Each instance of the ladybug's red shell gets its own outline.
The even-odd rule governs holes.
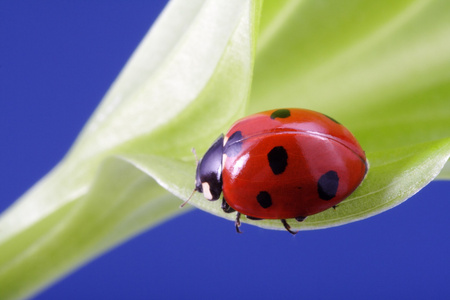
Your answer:
[[[358,142],[346,128],[334,120],[322,114],[313,111],[301,109],[280,109],[259,113],[242,119],[234,124],[225,136],[223,144],[222,174],[222,188],[225,201],[233,209],[250,217],[265,219],[277,219],[300,218],[318,213],[336,205],[352,193],[362,181],[367,171],[366,157]]]

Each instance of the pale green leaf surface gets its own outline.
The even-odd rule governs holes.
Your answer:
[[[361,1],[357,0],[341,1],[293,1],[269,1],[264,7],[273,11],[267,13],[263,10],[249,111],[253,112],[278,107],[303,107],[318,110],[332,116],[348,127],[355,135],[367,152],[393,150],[450,137],[450,22],[450,2],[443,0]],[[448,162],[437,178],[450,179],[450,166]],[[423,170],[426,177],[427,170]]]
[[[98,255],[109,248],[131,237],[150,226],[154,226],[168,218],[182,212],[179,208],[179,200],[157,184],[153,179],[131,165],[116,158],[110,158],[103,163],[88,193],[83,197],[69,203],[41,220],[33,226],[21,232],[1,245],[0,266],[0,281],[5,288],[0,289],[0,299],[21,298],[31,294],[80,264]]]
[[[293,0],[265,1],[262,13],[260,37],[256,44],[256,29],[261,11],[261,1],[225,0],[172,0],[120,75],[85,128],[67,158],[25,195],[0,220],[0,287],[0,298],[15,298],[29,295],[80,264],[148,227],[186,210],[178,210],[179,198],[187,199],[194,187],[195,161],[190,149],[195,146],[201,156],[213,140],[234,121],[245,114],[275,107],[302,107],[319,110],[337,119],[353,131],[366,151],[371,167],[363,184],[335,210],[329,210],[311,217],[301,224],[289,221],[297,229],[313,229],[334,226],[366,218],[397,205],[413,195],[437,175],[448,160],[450,153],[450,43],[449,2],[444,0],[363,1],[359,0],[331,1]],[[233,221],[235,214],[223,214],[219,201],[209,202],[196,192],[190,203],[199,208]],[[246,222],[267,228],[282,229],[281,223],[275,220],[249,221],[243,218]],[[450,178],[448,164],[441,173],[441,178]]]
[[[326,228],[360,220],[382,212],[399,204],[416,193],[427,184],[436,177],[450,156],[450,138],[437,141],[391,150],[368,153],[368,158],[370,162],[370,170],[366,178],[358,189],[348,198],[340,204],[336,210],[330,209],[326,211],[309,217],[304,222],[299,223],[294,220],[289,221],[293,228],[304,230]],[[149,155],[128,155],[123,158],[152,177],[165,188],[169,190],[177,196],[186,199],[192,191],[195,168],[195,164]],[[201,209],[230,220],[235,220],[235,213],[227,214],[222,211],[220,201],[206,201],[202,195],[196,193],[189,203]],[[248,220],[244,218],[245,222],[267,228],[285,230],[283,226],[279,220],[266,220],[258,221]],[[180,170],[175,173],[168,172],[168,170]]]
[[[305,107],[319,110],[333,116],[352,130],[367,153],[372,168],[363,184],[342,206],[338,213],[326,212],[311,217],[299,227],[306,229],[322,228],[359,220],[381,212],[406,200],[437,176],[448,160],[449,154],[448,139],[450,135],[450,26],[447,20],[449,10],[443,10],[448,4],[442,1],[399,1],[395,3],[360,1],[329,2],[307,1],[282,1],[278,2],[266,2],[263,11],[249,112],[280,107]],[[223,214],[218,204],[209,202],[195,195],[191,201],[193,205],[232,220],[235,216]],[[282,228],[279,221],[264,221],[250,223],[269,228]],[[395,157],[397,163],[388,162],[390,156]],[[346,203],[357,196],[350,206]],[[264,9],[274,9],[266,15]],[[444,170],[440,178],[446,178]],[[184,198],[190,193],[188,188]]]
[[[450,180],[450,163],[448,162],[447,162],[444,167],[436,178],[436,179],[449,180]]]
[[[154,27],[146,37],[99,107],[67,157],[51,172],[33,187],[0,217],[0,299],[14,299],[29,295],[75,267],[144,229],[188,209],[180,210],[174,196],[133,165],[112,157],[136,154],[158,154],[169,158],[188,158],[194,165],[194,157],[190,151],[193,145],[205,150],[211,140],[236,119],[244,114],[252,77],[255,27],[259,17],[260,3],[240,0],[197,1],[187,8],[186,1],[175,0],[170,3]],[[168,174],[174,174],[174,169],[163,169]],[[157,59],[149,58],[155,54]]]
[[[190,27],[173,47],[171,58],[167,64],[161,63],[158,68],[145,75],[148,80],[129,89],[127,82],[133,80],[133,72],[125,70],[106,97],[107,101],[101,105],[75,145],[74,151],[52,172],[37,184],[14,205],[0,220],[0,225],[3,229],[0,235],[0,241],[5,240],[11,235],[27,227],[69,202],[82,196],[86,193],[99,165],[105,157],[119,153],[158,153],[174,157],[185,156],[193,159],[190,149],[195,146],[205,149],[208,145],[221,131],[235,119],[243,114],[251,80],[253,46],[251,14],[249,1],[233,0],[235,1],[204,1],[199,7]],[[137,65],[146,63],[147,39],[152,39],[154,30],[171,31],[167,25],[163,28],[158,26],[147,35],[132,61],[128,66],[133,69]],[[159,89],[178,89],[171,86],[179,73],[184,73],[179,89],[186,88],[186,93],[165,95],[161,98]],[[164,21],[166,14],[176,19],[173,15],[184,11],[185,7],[184,1],[172,1],[158,24]],[[109,105],[111,93],[121,94],[120,87],[127,99],[121,101],[119,106]],[[196,50],[204,56],[216,58],[207,63],[190,60],[190,54],[201,60]],[[140,126],[141,122],[146,122],[146,132]],[[203,78],[203,83],[198,83],[199,77]],[[210,117],[215,120],[209,125]],[[210,52],[204,53],[206,47]],[[212,23],[207,26],[205,22]]]
[[[288,1],[280,10],[286,12],[283,19],[268,24],[261,31],[256,63],[250,108],[251,112],[277,107],[303,107],[318,110],[332,116],[347,126],[357,137],[366,151],[377,151],[445,138],[450,136],[450,27],[449,18],[450,2],[444,0],[426,1],[409,1],[326,1]],[[263,13],[262,24],[267,23]]]
[[[308,217],[304,222],[299,223],[294,220],[288,221],[294,229],[304,230],[326,228],[364,219],[382,212],[398,205],[416,193],[427,184],[434,179],[450,156],[450,137],[439,141],[393,150],[368,153],[368,158],[370,162],[370,170],[365,180],[352,195],[338,205],[337,209],[330,209],[318,214]],[[266,220],[262,226],[269,228],[277,228],[284,231],[282,224],[277,220]],[[257,224],[254,220],[250,222]]]
[[[273,107],[274,103],[280,103],[290,106],[307,106],[320,111],[325,111],[337,117],[356,114],[367,107],[381,106],[389,102],[394,97],[432,86],[447,83],[449,79],[450,57],[449,44],[450,25],[448,21],[449,2],[444,0],[426,1],[355,1],[290,1],[289,11],[282,24],[276,23],[261,31],[256,60],[250,111],[254,112]],[[262,22],[265,23],[263,13]]]
[[[437,176],[448,160],[449,154],[448,139],[450,135],[450,24],[446,21],[447,13],[441,11],[446,4],[441,1],[399,1],[394,4],[364,1],[328,2],[300,1],[282,1],[278,2],[266,2],[264,7],[249,112],[280,107],[305,107],[320,110],[338,119],[352,130],[367,152],[371,167],[368,177],[357,191],[335,211],[328,211],[309,218],[297,228],[306,229],[324,228],[363,219],[397,205],[410,197]],[[234,219],[234,214],[228,215],[221,212],[220,204],[205,201],[200,195],[195,195],[190,202],[197,207],[229,219]],[[269,228],[283,228],[279,221],[264,220],[250,223]],[[148,172],[151,162],[148,158],[134,161],[137,166]],[[189,195],[190,189],[185,189],[183,199]],[[265,16],[264,9],[274,9]],[[180,196],[178,189],[168,189]],[[388,157],[395,157],[395,163],[389,161]]]
[[[227,82],[235,76],[248,85],[251,70],[248,57],[251,53],[243,51],[244,43],[250,43],[249,35],[242,31],[249,29],[249,20],[248,1],[233,0],[229,1],[193,1],[194,6],[189,2],[177,0],[171,2],[156,24],[141,44],[110,91],[81,136],[73,152],[83,157],[120,147],[125,143],[141,137],[148,141],[147,135],[162,126],[178,120],[180,114],[185,113],[194,100],[206,95],[211,98],[210,92],[205,91],[211,84],[211,78],[217,71],[218,64],[225,61],[228,69],[227,79],[222,73],[220,80]],[[229,89],[235,88],[233,96],[242,101],[247,96],[248,90],[231,85],[228,89],[221,84],[219,92],[229,93],[226,95],[216,94],[217,102],[222,102],[220,97],[231,96]],[[166,31],[175,36],[166,43]],[[238,105],[232,110],[237,111],[243,105]],[[163,44],[162,50],[158,46],[161,39]],[[171,27],[171,23],[175,23],[175,33]],[[228,111],[223,107],[222,112]],[[224,121],[218,120],[219,125]],[[150,106],[149,103],[158,103]],[[157,50],[157,55],[152,57]],[[149,58],[151,62],[147,65]]]

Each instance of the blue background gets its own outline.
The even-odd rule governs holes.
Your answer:
[[[303,232],[294,237],[285,232],[269,231],[243,224],[243,235],[235,234],[232,223],[200,211],[188,213],[145,233],[81,268],[39,295],[36,299],[210,299],[251,298],[267,299],[292,297],[310,299],[362,299],[442,299],[450,296],[449,182],[433,182],[402,205],[370,219],[327,230]],[[54,1],[0,1],[0,210],[4,209],[54,166],[62,157],[128,58],[167,1]]]

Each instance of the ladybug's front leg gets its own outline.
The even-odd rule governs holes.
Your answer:
[[[223,196],[222,201],[221,209],[226,213],[231,213],[235,211],[227,202],[225,198]],[[241,213],[237,211],[235,223],[236,230],[238,233],[242,233],[239,228],[241,224],[240,219]]]
[[[235,211],[230,205],[229,207],[229,205],[225,199],[226,198],[222,198],[222,204],[221,206],[222,210],[226,213],[231,213]]]

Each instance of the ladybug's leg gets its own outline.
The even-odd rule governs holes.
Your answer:
[[[239,212],[238,211],[236,215],[235,226],[237,233],[242,233],[239,228],[241,224],[240,219],[241,213]]]
[[[264,219],[260,218],[249,216],[247,214],[246,218],[247,216],[247,219],[254,220],[262,220]]]
[[[222,203],[221,207],[225,213],[231,213],[235,211],[226,201],[225,198],[222,198]]]
[[[295,221],[301,222],[305,220],[307,218],[303,216],[299,216],[295,218],[297,220]]]
[[[293,231],[289,228],[291,228],[290,226],[285,219],[281,219],[281,221],[285,228],[288,232],[294,235],[298,233],[298,231]]]

